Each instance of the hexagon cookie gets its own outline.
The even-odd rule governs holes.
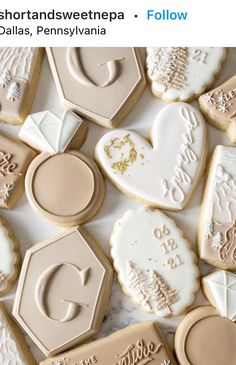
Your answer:
[[[113,128],[117,126],[137,101],[141,94],[144,90],[146,82],[142,64],[138,53],[135,48],[121,47],[108,47],[91,48],[87,47],[73,48],[74,47],[62,48],[54,47],[47,49],[47,54],[59,94],[66,107],[72,109],[88,119],[109,128]]]
[[[54,355],[88,339],[98,331],[107,307],[112,281],[112,268],[108,259],[85,229],[78,227],[69,230],[62,234],[35,245],[27,251],[20,278],[13,310],[13,314],[21,326],[43,352],[47,355]]]

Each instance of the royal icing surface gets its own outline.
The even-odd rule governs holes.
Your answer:
[[[236,354],[236,349],[235,345],[236,337],[236,328],[235,324],[225,318],[221,317],[213,307],[208,306],[204,306],[193,310],[186,315],[178,327],[175,337],[175,350],[179,364],[184,365],[224,365],[235,364]]]
[[[228,146],[217,146],[214,152],[204,195],[201,214],[199,238],[199,243],[200,257],[205,260],[210,262],[216,266],[225,267],[236,269],[236,219],[236,172],[235,168],[236,160],[236,148]]]
[[[81,47],[53,47],[47,49],[49,61],[56,83],[59,92],[66,106],[76,111],[87,118],[109,128],[117,126],[137,101],[139,97],[144,90],[146,82],[142,64],[137,50],[130,47],[101,47],[97,48]]]
[[[88,339],[98,331],[107,307],[112,281],[112,268],[109,261],[98,245],[85,229],[79,227],[68,230],[60,235],[33,246],[27,252],[22,268],[13,309],[13,313],[18,322],[46,356],[54,355]]]
[[[195,108],[188,104],[184,103],[173,103],[164,107],[157,116],[154,122],[151,135],[152,139],[153,147],[141,136],[134,132],[129,130],[118,130],[112,131],[106,134],[101,138],[96,147],[96,157],[104,171],[111,179],[118,188],[147,205],[166,208],[167,209],[182,209],[186,204],[199,179],[205,163],[206,137],[206,129],[204,120],[202,116]]]
[[[10,326],[10,323],[6,321],[6,319],[4,315],[3,317],[2,307],[0,307],[0,363],[3,365],[30,365],[30,362],[28,362],[16,339]]]
[[[111,236],[111,253],[118,276],[120,282],[125,292],[132,297],[133,300],[139,304],[146,310],[162,317],[180,314],[191,304],[194,298],[194,294],[198,287],[198,270],[194,263],[195,256],[191,250],[189,244],[184,238],[181,230],[175,225],[174,221],[158,210],[150,210],[145,208],[141,208],[137,210],[130,210],[126,212],[123,218],[116,223]]]
[[[212,305],[213,305],[217,308],[222,316],[227,318],[233,321],[236,321],[236,310],[235,306],[236,300],[236,275],[230,272],[222,270],[214,272],[203,278],[203,287],[204,285],[206,295]]]
[[[46,111],[33,114],[28,116],[21,129],[19,135],[20,138],[27,143],[28,143],[33,147],[39,150],[47,152],[52,153],[64,152],[67,148],[70,142],[75,134],[81,126],[83,122],[75,113],[69,111],[61,110],[52,111]]]
[[[47,359],[41,362],[40,365],[91,365],[95,364],[104,365],[143,365],[147,364],[168,365],[176,365],[176,362],[171,352],[167,343],[163,337],[156,323],[152,322],[145,322],[129,326],[116,332],[113,334],[107,337],[76,348],[55,357]]]
[[[216,48],[210,47],[163,47],[159,48],[155,47],[149,47],[147,50],[147,60],[148,76],[150,80],[154,94],[160,94],[164,99],[173,100],[185,101],[199,94],[203,93],[206,87],[212,83],[216,74],[220,71],[225,54],[225,49],[220,47]]]
[[[39,52],[38,48],[28,47],[1,47],[0,50],[0,116],[5,116],[10,119],[18,120],[23,106],[24,96],[32,81],[37,57]]]
[[[12,278],[15,274],[15,269],[16,255],[14,251],[14,243],[10,237],[6,228],[4,225],[0,224],[0,293],[6,289],[8,285],[8,281],[12,279]],[[1,224],[1,220],[0,218],[0,222]]]

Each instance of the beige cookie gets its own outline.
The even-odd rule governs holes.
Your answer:
[[[19,249],[19,245],[14,233],[10,227],[8,223],[4,218],[0,217],[0,296],[2,296],[9,292],[12,288],[18,277],[20,269],[20,265],[21,257]]]
[[[210,124],[219,129],[227,132],[229,138],[232,143],[236,143],[236,76],[231,77],[231,78],[215,89],[210,91],[204,95],[199,98],[199,102],[200,108],[206,117],[206,119]]]
[[[226,52],[225,48],[219,47],[147,47],[147,57],[146,61],[147,67],[147,76],[151,84],[151,89],[154,95],[168,102],[181,101],[189,101],[201,95],[205,90],[213,85],[218,74],[221,71]]]
[[[8,209],[12,208],[15,203],[19,200],[24,190],[24,181],[26,172],[29,165],[31,161],[36,155],[35,151],[30,148],[18,140],[12,138],[2,134],[0,134],[0,208],[4,208]]]
[[[85,341],[97,333],[100,327],[108,305],[112,282],[113,270],[109,260],[97,243],[83,227],[77,227],[68,230],[63,233],[32,246],[27,252],[23,263],[13,309],[13,314],[18,322],[45,355],[55,355]]]
[[[32,162],[27,172],[25,184],[26,194],[30,204],[41,216],[56,224],[64,226],[74,226],[85,222],[95,215],[103,202],[105,191],[104,181],[98,167],[93,159],[75,150],[83,144],[87,134],[87,125],[73,112],[62,110],[46,111],[34,114],[29,116],[23,126],[19,134],[20,138],[36,149],[42,152]]]
[[[136,103],[144,90],[146,84],[144,71],[138,49],[129,47],[52,47],[47,49],[47,54],[49,62],[56,84],[58,92],[64,104],[67,108],[75,111],[86,118],[95,122],[107,128],[114,128],[120,123]]]
[[[236,172],[235,168],[236,156],[236,148],[229,146],[222,146],[218,145],[215,149],[211,160],[202,203],[199,229],[198,240],[199,257],[212,265],[223,269],[236,270],[236,182]]]
[[[1,47],[0,50],[0,120],[12,124],[18,124],[22,123],[30,112],[36,91],[42,62],[44,54],[44,48],[26,47]]]
[[[0,337],[1,341],[0,342],[0,359],[1,365],[35,365],[37,364],[32,355],[29,349],[23,336],[16,325],[13,321],[2,303],[0,303]]]
[[[125,364],[130,365],[142,365],[146,364],[167,365],[177,365],[173,355],[170,350],[169,347],[158,326],[155,322],[145,322],[141,323],[130,325],[123,329],[122,329],[107,337],[76,348],[55,357],[46,359],[39,364],[42,365],[72,365],[76,364],[81,365],[94,365],[92,364],[105,365],[112,364],[117,365],[121,365]]]
[[[193,310],[186,315],[178,327],[175,336],[175,350],[179,364],[182,365],[232,365],[236,363],[236,349],[235,345],[236,339],[236,325],[228,319],[224,318],[219,315],[217,310],[209,306],[204,306]]]

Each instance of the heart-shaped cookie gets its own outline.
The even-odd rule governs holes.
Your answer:
[[[194,295],[198,288],[198,270],[195,264],[195,256],[190,247],[182,232],[176,225],[174,221],[158,210],[151,210],[143,207],[136,210],[128,210],[122,218],[116,222],[111,237],[111,255],[113,259],[114,266],[118,274],[118,278],[124,292],[132,298],[134,302],[140,305],[146,311],[155,313],[158,316],[164,317],[181,314],[185,311],[186,307],[190,306],[194,299]]]
[[[204,169],[207,149],[206,130],[205,122],[200,112],[190,105],[185,103],[173,103],[166,106],[160,111],[155,120],[152,130],[151,136],[153,148],[148,141],[138,134],[129,130],[115,130],[107,133],[101,138],[96,147],[96,157],[104,172],[120,190],[146,205],[154,207],[161,207],[165,209],[180,210],[186,205],[192,193],[195,188]]]

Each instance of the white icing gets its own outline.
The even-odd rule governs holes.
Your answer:
[[[211,274],[204,278],[204,284],[207,288],[210,293],[210,296],[212,296],[214,301],[214,305],[219,311],[222,316],[227,318],[233,321],[236,321],[236,305],[235,307],[236,299],[236,275],[226,271],[220,270]]]
[[[157,116],[154,122],[152,130],[152,135],[153,149],[150,145],[143,137],[132,131],[126,130],[115,130],[108,133],[103,136],[98,143],[96,149],[96,156],[102,167],[115,184],[123,191],[143,201],[151,206],[163,207],[167,209],[182,209],[186,203],[198,180],[200,171],[205,163],[206,131],[205,122],[200,112],[190,105],[185,103],[173,103],[164,107]]]
[[[198,270],[194,263],[194,255],[190,248],[188,243],[183,237],[181,230],[175,225],[174,221],[158,210],[151,210],[144,208],[140,208],[137,210],[130,210],[126,212],[122,219],[116,222],[111,238],[111,254],[114,262],[114,266],[118,273],[119,280],[124,290],[139,304],[147,311],[154,312],[159,316],[178,315],[192,302],[194,294],[197,288],[197,284]],[[168,298],[168,308],[166,305],[166,299],[159,291],[160,287],[160,283]],[[157,277],[161,277],[161,280],[153,280],[153,271]],[[135,270],[130,270],[131,265]]]
[[[178,61],[171,62],[172,60],[172,53],[175,48],[166,48],[162,49],[153,47],[149,47],[147,50],[147,60],[148,76],[152,83],[152,87],[155,93],[161,94],[164,98],[172,100],[175,99],[184,101],[189,99],[196,94],[200,94],[204,92],[206,86],[212,82],[216,73],[220,72],[222,61],[225,56],[225,49],[220,47],[216,48],[210,47],[197,47],[185,48],[187,55],[187,59],[184,51],[183,53],[184,48],[179,48],[179,53],[182,52],[181,58],[182,57],[183,62],[180,66],[181,70],[178,74],[182,74],[179,82],[179,76],[177,80],[177,85],[167,87],[162,81],[156,81],[161,76],[171,75],[169,74],[174,71],[176,64],[178,68]],[[160,49],[162,52],[162,56],[159,61],[159,56]]]
[[[0,364],[5,365],[29,365],[29,363],[21,350],[18,346],[16,342],[13,334],[9,326],[4,319],[0,313]]]
[[[48,152],[53,154],[59,152],[64,152],[70,142],[80,126],[82,122],[81,118],[74,113],[69,111],[61,110],[57,110],[53,112],[49,111],[45,111],[33,114],[28,116],[22,127],[20,131],[19,136],[22,140],[29,143],[34,147],[39,150]]]
[[[32,63],[37,49],[32,47],[0,47],[0,75],[2,75],[1,79],[5,79],[14,78],[15,80],[19,80],[25,82],[29,81],[32,71]],[[8,83],[9,85],[9,80]]]
[[[0,280],[0,292],[7,288],[7,280],[9,280],[14,274],[15,255],[14,252],[14,245],[12,241],[8,235],[7,229],[0,225],[0,273],[3,274],[1,277],[6,277],[6,279],[4,280]]]

